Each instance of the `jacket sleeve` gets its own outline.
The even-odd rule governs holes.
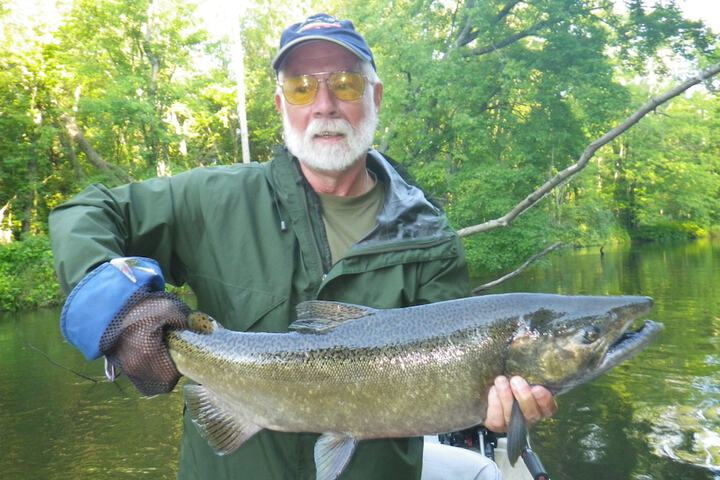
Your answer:
[[[171,231],[174,219],[172,193],[169,180],[164,178],[109,189],[101,185],[93,185],[68,202],[56,208],[50,215],[49,226],[57,275],[63,290],[69,294],[61,315],[61,328],[65,337],[89,359],[100,356],[99,342],[108,325],[132,295],[140,289],[159,290],[164,288],[163,272],[172,271],[171,256]],[[126,261],[117,261],[123,257],[137,257]]]
[[[71,200],[55,208],[49,217],[49,227],[56,268],[61,287],[67,293],[88,273],[101,264],[115,257],[140,256],[156,259],[166,274],[176,273],[176,266],[172,262],[172,231],[175,217],[172,187],[169,178],[158,178],[143,182],[130,184],[111,189],[101,185],[92,185]]]
[[[455,236],[453,246],[451,250],[452,255],[439,259],[424,266],[421,271],[416,300],[417,304],[438,302],[466,297],[470,295],[469,276],[463,248],[460,237]]]

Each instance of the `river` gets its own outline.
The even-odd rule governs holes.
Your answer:
[[[656,299],[651,318],[666,324],[660,339],[637,358],[626,362],[599,379],[558,398],[559,412],[532,431],[532,443],[554,480],[720,480],[720,242],[700,241],[677,245],[647,245],[617,250],[607,249],[602,257],[597,250],[562,251],[510,282],[487,292],[530,291],[570,294],[643,294]],[[58,310],[0,315],[0,479],[171,479],[175,477],[182,405],[180,392],[149,398],[140,397],[124,378],[116,384],[102,382],[102,362],[88,362],[62,339],[57,324]]]

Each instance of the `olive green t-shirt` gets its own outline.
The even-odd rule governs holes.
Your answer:
[[[355,197],[344,197],[325,194],[319,194],[326,233],[332,256],[332,262],[335,263],[345,255],[351,246],[359,241],[375,227],[377,216],[382,208],[384,200],[384,187],[381,182],[376,182],[372,189],[362,195]]]

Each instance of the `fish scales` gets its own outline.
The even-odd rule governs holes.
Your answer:
[[[502,350],[507,334],[503,335],[496,348],[476,348],[480,344],[492,344],[490,323],[479,326],[456,320],[457,330],[448,335],[438,335],[422,325],[427,319],[419,317],[393,329],[387,326],[404,321],[396,315],[379,312],[372,321],[341,326],[326,334],[314,335],[299,333],[242,335],[235,332],[221,331],[209,336],[190,332],[177,334],[189,349],[183,356],[173,355],[182,374],[201,382],[214,377],[215,389],[239,403],[257,421],[277,430],[322,432],[334,430],[350,433],[357,438],[370,438],[413,435],[419,430],[440,431],[464,428],[481,422],[484,416],[486,397],[479,394],[503,371]],[[453,312],[446,309],[435,309],[445,333],[453,331],[448,324]],[[178,350],[182,343],[171,341],[171,348]]]
[[[648,311],[652,301],[645,297],[566,296],[545,294],[505,294],[470,298],[408,308],[383,310],[333,302],[309,301],[298,306],[298,319],[287,333],[245,333],[216,328],[211,332],[177,331],[167,334],[170,353],[180,372],[201,385],[186,385],[186,403],[199,430],[220,454],[231,452],[260,429],[322,433],[315,450],[318,480],[336,478],[348,462],[358,439],[415,436],[458,430],[481,423],[485,418],[487,395],[496,375],[520,375],[559,394],[598,376],[646,347],[662,327],[648,320],[638,332],[627,333],[632,320]],[[524,429],[507,440],[513,451],[511,461],[518,457]]]

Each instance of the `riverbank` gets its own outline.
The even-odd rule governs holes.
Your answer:
[[[64,298],[55,275],[49,239],[47,236],[28,236],[22,241],[16,241],[0,246],[0,311],[9,311],[28,310],[49,307],[59,305]]]
[[[59,306],[64,302],[65,296],[60,287],[55,272],[49,238],[45,234],[36,236],[28,236],[22,240],[0,245],[0,312],[15,312],[23,310],[33,310]],[[168,286],[168,291],[183,296],[192,296],[190,288]]]
[[[0,245],[0,312],[7,311],[31,310],[61,305],[65,297],[59,286],[54,270],[53,261],[49,238],[45,235],[29,236],[22,240]],[[636,238],[636,240],[652,243],[664,243],[668,241],[685,241],[699,237],[720,238],[720,226],[714,226],[706,230],[690,229],[686,233],[692,230],[692,235],[678,235],[679,229],[664,229],[672,235],[658,235],[659,230],[654,230],[652,235],[648,234],[646,238]],[[191,293],[187,287],[171,290],[181,295]],[[503,272],[496,275],[488,274],[491,278],[498,278]]]

